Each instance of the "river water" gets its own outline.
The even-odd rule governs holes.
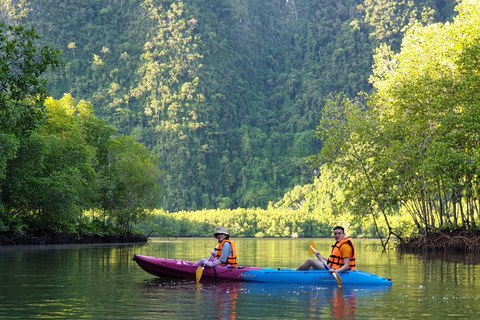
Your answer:
[[[154,277],[144,271],[131,259],[135,253],[194,261],[207,256],[216,243],[214,238],[180,238],[176,239],[151,239],[148,244],[120,245],[65,245],[0,247],[0,319],[369,319],[480,319],[480,260],[472,255],[424,255],[400,254],[394,251],[382,253],[376,240],[355,239],[357,254],[357,268],[393,279],[393,285],[388,288],[365,288],[339,289],[331,286],[262,284],[229,282],[196,284],[194,280],[186,280]],[[294,268],[309,256],[308,243],[314,240],[320,252],[325,255],[330,251],[333,239],[236,239],[240,265]]]

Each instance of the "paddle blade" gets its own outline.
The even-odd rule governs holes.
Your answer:
[[[203,273],[204,267],[202,266],[203,267],[198,267],[196,271],[196,282],[199,283]]]
[[[314,242],[313,241],[311,242],[310,243],[308,250],[310,254],[315,254],[316,252],[316,247]]]

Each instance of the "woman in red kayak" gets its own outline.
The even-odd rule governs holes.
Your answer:
[[[202,259],[193,265],[200,266],[213,267],[217,266],[232,267],[237,267],[237,256],[236,247],[234,241],[229,239],[230,236],[226,228],[222,226],[218,226],[213,236],[218,239],[218,245],[211,252],[210,259]]]

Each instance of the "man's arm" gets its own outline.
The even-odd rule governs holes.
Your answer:
[[[350,258],[344,258],[344,262],[343,266],[335,270],[333,269],[331,269],[332,274],[333,272],[338,273],[345,271],[349,269],[349,264]]]

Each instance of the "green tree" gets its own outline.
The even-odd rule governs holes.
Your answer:
[[[42,76],[47,70],[56,68],[59,63],[58,57],[59,53],[46,46],[40,47],[33,42],[39,39],[33,28],[27,29],[21,26],[7,26],[0,22],[0,222],[0,230],[6,228],[3,221],[11,221],[11,216],[7,212],[4,201],[4,193],[2,189],[2,183],[4,179],[8,161],[15,158],[23,139],[27,138],[40,124],[44,117],[43,108],[43,102],[46,96],[46,83]]]
[[[159,188],[160,172],[158,168],[158,158],[154,157],[150,151],[143,145],[134,141],[132,137],[121,135],[116,139],[113,139],[108,142],[106,150],[107,152],[105,162],[100,164],[101,168],[99,172],[99,182],[101,197],[101,208],[105,215],[113,219],[121,232],[126,233],[131,233],[136,223],[146,216],[146,209],[152,209],[158,207],[160,190]]]
[[[476,182],[477,171],[476,152],[478,147],[475,141],[479,127],[471,120],[478,115],[477,103],[474,99],[475,78],[470,75],[477,73],[475,59],[472,55],[479,41],[478,34],[480,27],[480,9],[476,3],[464,2],[457,6],[459,14],[452,23],[434,25],[422,28],[414,28],[404,39],[401,52],[393,54],[384,49],[377,54],[373,80],[378,92],[374,101],[376,108],[384,117],[389,136],[393,135],[401,147],[394,153],[404,169],[398,185],[401,192],[401,200],[422,229],[428,230],[434,228],[460,225],[466,228],[476,225],[474,213],[477,209]]]
[[[435,1],[431,0],[412,1],[400,0],[393,1],[389,0],[367,0],[360,6],[365,12],[365,22],[369,24],[373,29],[369,35],[377,45],[384,43],[398,50],[403,36],[409,28],[417,24],[421,24],[426,25],[434,22],[435,13]]]
[[[19,145],[20,140],[35,130],[44,118],[43,107],[43,102],[46,96],[46,81],[40,76],[51,68],[56,68],[59,63],[58,58],[59,52],[52,50],[48,46],[38,47],[33,42],[39,38],[33,29],[27,29],[21,26],[7,26],[0,22],[0,180],[4,177],[6,161],[13,158]]]
[[[386,177],[389,170],[389,162],[384,159],[384,150],[382,125],[374,112],[368,109],[365,103],[364,96],[359,96],[356,100],[352,101],[344,96],[338,95],[330,100],[324,108],[322,119],[318,128],[317,135],[324,143],[316,163],[324,163],[342,178],[341,187],[345,188],[345,204],[351,212],[360,217],[370,216],[376,228],[377,233],[385,249],[392,235],[398,235],[390,224],[388,216],[394,212],[391,208],[395,208],[395,201],[392,201],[390,182]],[[384,243],[379,227],[377,211],[383,223],[387,228],[387,238]]]
[[[135,224],[146,215],[146,209],[158,207],[160,173],[156,159],[146,147],[134,141],[132,137],[121,135],[117,138],[111,138],[115,130],[94,116],[92,104],[85,101],[76,102],[71,95],[66,94],[60,101],[49,97],[45,102],[46,122],[29,137],[22,140],[16,157],[8,161],[6,176],[1,185],[3,189],[3,203],[6,213],[2,220],[4,229],[35,233],[43,230],[56,233],[65,232],[103,232],[114,230],[123,233],[131,233]],[[88,220],[85,212],[93,212],[92,222],[96,223],[95,214],[100,209],[104,218],[103,231],[85,226]]]
[[[35,232],[42,229],[58,232],[69,232],[76,231],[76,224],[83,210],[91,205],[92,190],[96,189],[96,178],[92,163],[94,159],[94,154],[91,147],[86,144],[84,132],[77,117],[93,111],[91,107],[80,110],[73,102],[73,98],[67,95],[62,99],[57,101],[50,98],[45,101],[46,121],[38,130],[28,138],[22,139],[17,156],[8,163],[6,178],[3,186],[4,192],[4,202],[8,212],[16,217],[18,223],[27,225],[30,232]],[[13,229],[18,228],[14,224]]]

